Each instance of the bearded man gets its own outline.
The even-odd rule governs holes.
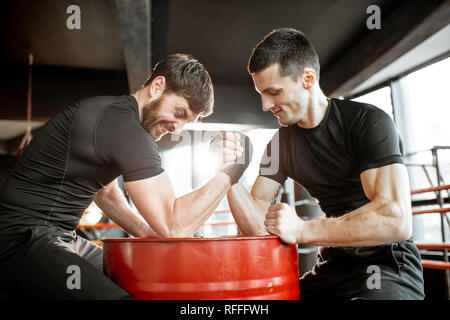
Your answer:
[[[242,154],[237,134],[223,134],[220,139],[226,147],[222,150],[225,160],[213,178],[200,188],[176,199],[169,177],[162,168],[157,142],[164,134],[180,132],[185,124],[212,113],[214,97],[211,79],[203,65],[190,56],[176,53],[159,62],[144,85],[136,92],[129,95],[94,97],[77,102],[48,121],[29,145],[0,192],[0,289],[4,295],[13,298],[66,299],[126,299],[130,296],[102,273],[102,248],[76,235],[75,230],[85,209],[94,201],[106,215],[132,236],[139,237],[191,237],[216,208],[228,190],[241,176],[247,165],[237,163]],[[68,271],[74,266],[78,267],[81,278],[80,288],[67,287]],[[121,174],[128,193],[139,214],[130,207],[116,181]]]

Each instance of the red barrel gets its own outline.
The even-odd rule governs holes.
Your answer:
[[[111,279],[136,299],[191,300],[253,299],[264,300],[286,300],[299,299],[298,255],[296,246],[283,243],[277,236],[234,236],[211,238],[143,238],[103,239],[104,270]]]

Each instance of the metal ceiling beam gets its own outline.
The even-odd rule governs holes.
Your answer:
[[[135,92],[145,82],[151,71],[151,63],[152,59],[151,52],[151,0],[115,0],[118,18],[121,31],[124,54],[130,92]]]
[[[329,68],[324,70],[321,85],[326,95],[332,97],[343,96],[360,84],[410,50],[450,23],[450,0],[432,0],[426,1],[415,0],[406,1],[382,22],[381,29],[370,31],[367,36],[350,49],[346,54],[341,57]]]

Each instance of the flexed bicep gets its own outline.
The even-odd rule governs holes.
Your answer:
[[[172,184],[166,172],[163,172],[158,175],[150,178],[128,182],[124,182],[131,199],[139,212],[151,227],[162,237],[170,237],[174,232],[176,228],[173,213],[175,200],[176,200]]]
[[[365,193],[367,197],[371,202],[374,207],[379,208],[376,212],[381,216],[391,219],[393,224],[397,225],[398,229],[399,238],[409,238],[412,232],[412,223],[411,202],[410,187],[407,169],[403,164],[397,163],[377,168],[367,170],[361,173],[361,182]]]

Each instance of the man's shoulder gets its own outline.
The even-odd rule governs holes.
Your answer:
[[[353,127],[358,124],[365,126],[380,120],[386,120],[391,121],[390,117],[385,111],[378,107],[374,105],[367,103],[359,102],[348,100],[332,99],[333,104],[334,103],[336,111],[342,118],[346,119],[346,123]]]
[[[118,96],[95,96],[80,100],[77,104],[81,106],[86,106],[90,107],[94,106],[99,107],[107,107],[114,106],[119,108],[122,107],[129,108],[135,105],[136,103],[131,95],[120,95]]]
[[[339,112],[346,113],[353,115],[367,115],[371,116],[374,115],[378,115],[385,112],[380,108],[374,105],[369,103],[359,102],[351,100],[331,99],[339,111]]]
[[[114,130],[122,124],[126,124],[134,126],[139,125],[138,107],[133,105],[132,96],[126,97],[128,96],[95,96],[78,101],[64,111],[65,115],[70,111],[73,115],[73,122],[72,126],[74,130],[78,129],[83,131],[91,129],[96,131],[100,128]]]
[[[115,123],[139,123],[139,114],[137,102],[131,95],[123,95],[121,96],[98,96],[85,99],[80,101],[80,106],[86,115],[92,114],[92,116],[96,115],[104,121]]]

